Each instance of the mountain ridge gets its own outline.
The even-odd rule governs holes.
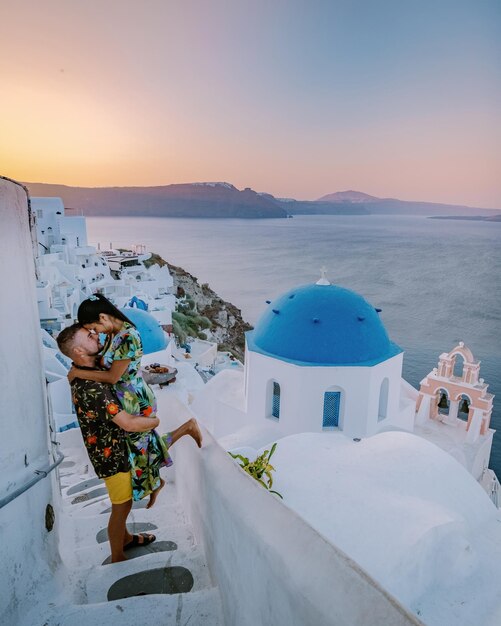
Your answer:
[[[41,183],[25,183],[32,195],[53,196],[61,197],[66,207],[73,207],[80,210],[87,216],[113,216],[182,217],[208,217],[221,218],[228,217],[251,218],[285,218],[288,214],[281,206],[268,198],[261,196],[248,187],[241,191],[229,183],[189,183],[147,187],[78,187]]]
[[[441,215],[478,216],[482,212],[487,215],[501,211],[497,209],[484,209],[462,205],[402,200],[395,198],[380,198],[355,190],[340,191],[325,195],[316,200],[296,200],[292,198],[278,198],[266,192],[256,192],[249,187],[239,190],[229,182],[199,182],[152,186],[137,186],[79,187],[57,184],[24,182],[32,196],[60,196],[66,207],[72,207],[89,216],[195,217],[220,218],[284,218],[291,215],[359,215],[380,214],[436,216]]]
[[[316,200],[319,202],[333,202],[331,203],[344,202],[357,203],[379,201],[383,199],[365,193],[353,190],[348,190],[346,191],[341,191],[328,194],[321,197]]]

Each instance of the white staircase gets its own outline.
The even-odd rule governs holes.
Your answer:
[[[137,532],[148,532],[156,535],[156,541],[142,550],[146,551],[169,545],[171,549],[134,556],[132,551],[127,553],[131,559],[121,563],[101,565],[110,554],[109,543],[103,538],[108,521],[110,503],[106,495],[100,492],[104,486],[88,473],[89,463],[83,446],[77,446],[79,430],[59,434],[65,459],[60,468],[62,511],[56,511],[56,521],[59,525],[60,541],[59,550],[62,562],[59,574],[56,578],[57,593],[52,589],[50,600],[41,612],[39,607],[27,616],[26,626],[38,623],[48,626],[93,626],[100,624],[127,626],[147,623],[155,626],[185,624],[192,626],[224,626],[219,591],[211,579],[203,549],[197,542],[191,526],[177,500],[172,468],[165,471],[166,484],[153,507],[149,509],[137,503],[128,518],[129,530]],[[144,580],[154,570],[160,570],[159,578],[171,576],[170,572],[182,572],[191,589],[181,592],[151,593],[151,584]],[[108,591],[118,581],[136,574],[141,575],[131,583],[126,597],[108,601]],[[65,449],[65,441],[74,447]]]
[[[53,300],[53,308],[54,308],[65,316],[68,312],[67,309],[63,300],[59,295],[54,295]]]

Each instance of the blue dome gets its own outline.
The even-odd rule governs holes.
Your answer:
[[[122,311],[136,327],[141,338],[144,354],[148,354],[162,350],[166,348],[168,344],[167,337],[157,320],[149,313],[141,309],[135,308],[123,308]]]
[[[293,289],[273,301],[259,320],[254,330],[247,333],[247,344],[249,350],[294,363],[306,365],[374,365],[390,358],[401,352],[400,348],[391,342],[385,328],[373,306],[357,293],[337,286],[311,284]]]

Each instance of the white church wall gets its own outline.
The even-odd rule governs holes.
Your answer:
[[[292,365],[295,371],[295,386],[300,392],[293,428],[288,432],[298,432],[305,431],[324,432],[330,430],[323,427],[325,392],[340,391],[339,428],[348,436],[364,436],[367,410],[367,396],[359,390],[366,388],[369,382],[369,371],[365,368],[317,367],[310,367],[304,368]]]
[[[1,253],[0,278],[12,306],[0,307],[0,325],[2,336],[2,350],[6,357],[0,361],[0,374],[2,381],[2,405],[0,421],[0,500],[22,487],[36,475],[34,471],[47,469],[53,458],[50,452],[46,395],[35,282],[35,270],[26,191],[21,186],[0,178],[0,247]],[[20,624],[23,611],[27,609],[27,600],[35,589],[45,580],[51,580],[57,563],[57,518],[55,528],[51,533],[46,529],[45,520],[46,507],[56,496],[52,484],[55,471],[0,509],[1,558],[3,573],[0,588],[0,624]],[[23,332],[13,332],[17,327]]]
[[[414,410],[412,402],[402,402],[402,390],[401,377],[403,358],[403,352],[391,358],[370,368],[370,385],[368,390],[369,398],[368,402],[369,408],[367,430],[367,435],[370,436],[390,427],[395,427],[413,431]],[[381,402],[381,396],[386,394],[386,402]],[[387,393],[384,392],[384,381],[387,381]]]
[[[341,391],[341,403],[339,415],[339,427],[347,436],[360,437],[378,432],[378,409],[380,384],[386,376],[389,380],[389,392],[386,425],[398,423],[398,411],[400,391],[400,375],[402,358],[398,356],[374,367],[316,367],[295,365],[254,352],[248,351],[246,356],[247,394],[248,413],[270,420],[277,420],[271,414],[271,383],[275,380],[280,386],[280,414],[278,421],[284,435],[300,432],[323,432],[324,394],[328,391]]]

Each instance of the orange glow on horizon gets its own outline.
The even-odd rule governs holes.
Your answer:
[[[42,2],[26,1],[0,9],[0,18],[7,26],[0,42],[2,93],[0,100],[0,174],[25,182],[45,182],[78,186],[150,186],[203,181],[222,181],[283,197],[312,200],[336,191],[353,189],[377,196],[501,209],[501,165],[498,99],[499,85],[495,53],[498,45],[491,12],[471,5],[452,25],[447,7],[430,6],[426,20],[412,21],[412,15],[425,15],[422,5],[402,4],[394,11],[401,28],[397,29],[376,10],[366,24],[347,6],[332,2],[319,9],[294,13],[277,3],[265,5],[212,3],[166,3],[154,0],[146,6],[127,0],[120,3],[71,3],[54,0],[54,11],[49,12]],[[373,44],[384,39],[388,44],[375,51]]]

